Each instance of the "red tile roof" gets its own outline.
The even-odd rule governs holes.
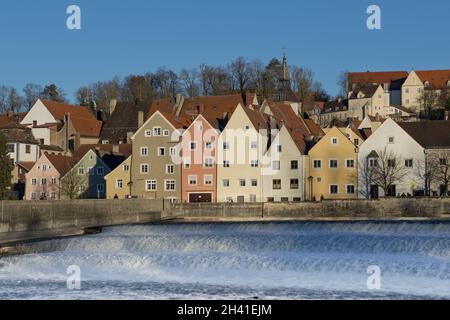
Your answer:
[[[23,168],[27,171],[29,172],[32,168],[34,166],[35,162],[18,162],[17,165],[21,166]]]
[[[62,176],[66,174],[76,163],[76,159],[69,157],[60,155],[48,154],[44,154],[47,158],[52,164],[60,174]]]
[[[19,119],[18,118],[19,122],[20,123],[26,115],[26,113],[19,113],[15,114],[4,114],[0,115],[0,126],[4,126],[11,123],[15,122],[15,115],[17,115]]]
[[[348,74],[348,78],[349,90],[352,90],[352,85],[355,84],[374,84],[374,83],[378,84],[389,83],[393,81],[408,77],[408,72],[404,71],[399,71],[377,72],[372,72],[368,71],[366,72],[352,72]]]
[[[440,89],[445,88],[447,87],[450,80],[450,70],[427,70],[425,71],[415,71],[418,76],[422,81],[423,83],[427,81],[428,82],[429,82],[431,88],[436,89]]]

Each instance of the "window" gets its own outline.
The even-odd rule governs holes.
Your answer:
[[[222,181],[223,187],[229,187],[230,185],[230,183],[228,179],[223,179]]]
[[[185,158],[184,161],[184,167],[185,169],[189,169],[191,164],[190,163],[190,158]]]
[[[131,169],[130,168],[129,164],[124,164],[123,167],[123,171],[127,172]]]
[[[239,179],[239,186],[241,187],[245,187],[246,185],[246,180],[244,179]]]
[[[175,180],[165,180],[165,191],[174,191],[176,187],[175,182]]]
[[[167,137],[168,135],[169,137],[169,130],[164,130],[163,132],[163,136]]]
[[[393,136],[389,136],[388,138],[388,142],[389,144],[393,144],[395,140]]]
[[[299,180],[297,179],[290,179],[290,189],[299,189]]]
[[[143,156],[148,156],[148,148],[146,147],[141,147],[140,150],[140,155]]]
[[[378,160],[376,159],[369,159],[369,167],[378,167]]]
[[[166,174],[174,174],[174,165],[170,164],[166,165]]]
[[[255,194],[250,194],[249,197],[249,202],[254,203],[256,202],[256,198],[257,199]]]
[[[42,178],[41,181],[41,185],[46,185],[47,183],[47,179],[46,178]]]
[[[338,185],[330,185],[330,194],[338,194]]]
[[[277,145],[277,152],[281,153],[282,151],[282,145]]]
[[[213,166],[213,159],[211,158],[205,158],[205,161],[204,162],[205,168],[212,168]]]
[[[175,156],[177,151],[177,148],[175,147],[170,147],[169,152],[171,156]]]
[[[205,149],[212,149],[212,142],[209,141],[205,143]]]
[[[409,92],[409,88],[405,88],[405,94],[408,94]]]
[[[354,145],[359,146],[359,140],[360,139],[356,138],[354,140]]]
[[[257,149],[257,144],[258,146],[257,141],[252,141],[251,144],[251,149]]]
[[[13,153],[15,150],[15,145],[13,144],[7,144],[7,150],[9,153]]]
[[[230,148],[230,144],[228,142],[224,142],[223,145],[223,149],[225,150],[229,150]]]
[[[353,159],[347,159],[346,162],[346,167],[349,168],[354,168],[355,166],[355,160]]]
[[[25,152],[26,154],[30,154],[31,152],[31,146],[30,145],[26,145],[25,148]]]
[[[190,150],[196,150],[197,145],[196,142],[190,142]]]
[[[299,197],[294,197],[293,200],[293,202],[301,202],[301,198]]]
[[[347,185],[346,188],[346,193],[349,194],[355,194],[355,186],[353,185]]]
[[[204,178],[204,185],[212,185],[213,183],[213,176],[211,175],[205,175]]]
[[[36,193],[34,192],[31,193],[31,198],[32,200],[36,200]]]
[[[140,167],[140,172],[141,174],[145,174],[149,173],[149,165],[147,164],[141,164]]]
[[[251,160],[251,167],[256,168],[258,167],[258,160]]]
[[[278,190],[281,189],[281,179],[273,179],[273,188],[274,190]]]
[[[154,128],[153,129],[153,135],[156,136],[161,136],[161,129],[160,127],[156,127]]]
[[[84,175],[85,174],[84,167],[79,167],[78,170],[78,175]]]
[[[116,179],[116,189],[122,189],[123,187],[123,180],[121,179]]]
[[[146,190],[149,191],[156,191],[157,189],[157,184],[156,180],[146,180]]]
[[[387,162],[388,167],[392,168],[395,167],[395,159],[388,159]]]
[[[145,130],[144,136],[147,137],[151,137],[152,136],[151,131],[152,130]]]
[[[250,127],[251,126],[247,125],[245,126],[244,127],[245,132],[246,131],[250,129]]]
[[[274,202],[274,197],[268,197],[267,200],[267,202]]]
[[[104,184],[97,184],[97,191],[100,192],[104,192]]]
[[[298,168],[298,161],[296,160],[292,160],[291,163],[291,170],[297,170]]]
[[[55,200],[56,198],[56,192],[51,192],[51,200]]]
[[[331,144],[333,145],[337,145],[338,143],[338,138],[336,137],[332,137],[331,140]]]
[[[158,156],[165,156],[165,148],[163,147],[159,147],[158,150]]]
[[[47,165],[43,165],[42,167],[42,171],[46,171],[47,169]]]
[[[197,184],[197,175],[191,175],[189,176],[188,177],[188,184],[192,186],[198,185]]]
[[[34,177],[31,181],[32,186],[33,185],[36,185],[37,183],[37,181]]]
[[[322,167],[322,163],[321,160],[313,160],[313,167],[314,169],[318,169]]]
[[[97,167],[97,175],[103,175],[104,173],[104,167]]]
[[[230,166],[230,165],[229,161],[225,160],[224,162],[223,160],[223,167],[225,168],[229,168]]]
[[[88,175],[94,175],[94,168],[92,167],[88,167],[87,171]]]
[[[51,178],[51,184],[54,185],[58,182],[57,181],[56,178]]]
[[[257,187],[258,184],[257,179],[251,179],[251,186],[253,187]]]
[[[405,162],[405,167],[410,168],[414,167],[413,166],[413,159],[406,159]]]
[[[273,161],[272,164],[272,169],[275,170],[280,170],[280,161]]]
[[[331,169],[335,169],[338,168],[338,160],[334,159],[330,159],[329,162],[329,166]]]
[[[289,198],[287,197],[281,197],[280,200],[282,202],[289,202]]]

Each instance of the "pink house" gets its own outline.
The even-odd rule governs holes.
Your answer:
[[[43,154],[38,160],[31,169],[25,176],[26,183],[24,200],[60,200],[60,178],[64,176],[70,169],[73,166],[74,162],[73,158],[59,155],[49,154]]]
[[[204,115],[200,114],[191,124],[183,134],[181,142],[182,168],[181,172],[182,176],[182,202],[216,202],[216,172],[216,149],[219,132],[212,123],[218,122],[212,118],[209,122]]]

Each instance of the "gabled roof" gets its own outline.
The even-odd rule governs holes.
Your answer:
[[[7,124],[0,127],[0,132],[2,132],[8,142],[13,143],[11,142],[29,144],[33,144],[37,145],[38,141],[35,139],[31,129],[18,123],[11,123]]]
[[[28,173],[31,170],[35,163],[36,162],[18,162],[17,165],[21,167],[27,171]]]
[[[366,72],[352,72],[348,73],[348,86],[349,84],[348,90],[352,91],[353,84],[376,84],[380,85],[381,84],[401,81],[404,82],[408,76],[408,72],[404,71],[399,71],[377,72],[372,72],[368,71]]]
[[[375,93],[380,85],[379,84],[373,85],[375,84],[362,84],[362,85],[355,86],[357,87],[352,91],[352,96],[351,94],[350,99],[358,99],[358,95],[360,92],[364,94],[364,98],[372,98]]]
[[[117,145],[119,153],[115,153],[113,149],[115,147],[111,144],[94,144],[92,145],[84,145],[80,146],[74,154],[73,157],[79,161],[91,150],[107,165],[109,169],[113,170],[132,154],[132,144],[121,144]]]
[[[40,100],[56,120],[64,121],[66,113],[70,115],[70,119],[76,131],[82,136],[95,137],[99,137],[102,125],[102,121],[97,121],[96,117],[85,107],[71,105],[64,103],[46,100]]]
[[[304,119],[305,123],[307,126],[312,136],[321,136],[325,135],[325,134],[321,127],[312,120],[310,119]]]
[[[450,148],[450,121],[442,120],[440,121],[431,121],[409,122],[398,122],[397,124],[405,131],[418,143],[425,148],[439,148],[437,147]]]
[[[414,71],[423,83],[427,81],[430,85],[430,88],[436,89],[440,89],[445,88],[448,86],[448,82],[450,81],[450,70],[428,70],[424,71]]]
[[[259,111],[256,111],[244,106],[245,107],[242,107],[247,116],[252,123],[254,127],[257,131],[262,130],[266,130],[268,135],[269,133],[268,131],[270,127],[269,123],[270,121],[269,116]]]
[[[17,114],[11,113],[6,113],[8,114],[4,114],[0,115],[0,126],[4,126],[11,123],[17,122],[16,120],[16,116],[18,118],[18,122],[20,123],[26,115],[26,113],[15,113]]]
[[[138,129],[138,116],[139,112],[143,112],[144,118],[148,113],[150,105],[142,106],[137,105],[134,103],[124,103],[118,102],[113,112],[109,118],[104,124],[102,128],[100,136],[100,140],[108,140],[110,143],[115,144],[126,141],[127,135],[130,132],[134,134]]]
[[[49,154],[45,154],[45,157],[51,162],[55,169],[59,172],[61,176],[63,176],[75,165],[77,161],[74,158],[60,155]]]

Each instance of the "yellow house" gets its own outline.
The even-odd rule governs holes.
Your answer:
[[[112,199],[117,198],[122,199],[127,198],[131,193],[131,183],[130,185],[131,177],[131,173],[130,169],[132,156],[130,156],[121,164],[114,170],[105,176],[106,186],[106,199]]]
[[[349,138],[338,128],[334,127],[328,131],[324,137],[309,151],[309,160],[308,177],[306,182],[307,188],[307,195],[309,199],[319,201],[322,199],[357,199],[358,182],[357,173],[358,163],[357,148]]]

